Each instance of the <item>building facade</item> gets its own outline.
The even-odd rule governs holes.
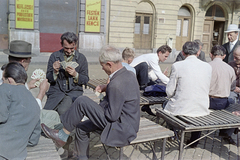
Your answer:
[[[181,50],[183,44],[187,41],[196,39],[200,39],[204,44],[203,49],[207,55],[214,44],[222,44],[226,42],[227,38],[224,32],[227,28],[229,24],[240,24],[240,0],[170,0],[166,1],[162,0],[50,0],[32,0],[34,6],[32,7],[34,15],[32,17],[34,26],[30,29],[17,27],[18,20],[15,16],[20,15],[16,9],[18,4],[25,0],[1,0],[0,21],[0,50],[8,48],[8,43],[13,40],[20,39],[27,41],[33,44],[33,49],[35,53],[46,52],[50,52],[55,51],[61,48],[60,41],[61,34],[67,31],[75,32],[79,37],[78,49],[82,52],[89,52],[96,53],[105,44],[113,45],[121,49],[128,47],[133,48],[138,53],[155,52],[158,47],[164,44],[168,44],[175,51]],[[90,24],[97,29],[89,30],[87,24]],[[25,9],[21,12],[28,12]]]

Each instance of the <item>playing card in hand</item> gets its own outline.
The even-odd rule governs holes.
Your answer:
[[[60,62],[60,63],[62,66],[64,70],[67,66],[67,62],[65,61]]]
[[[75,68],[79,66],[79,64],[75,62],[72,62],[71,67]]]
[[[31,78],[34,79],[39,79],[39,81],[35,82],[35,86],[39,87],[40,83],[45,79],[46,79],[46,75],[44,71],[41,69],[36,69],[32,74]]]

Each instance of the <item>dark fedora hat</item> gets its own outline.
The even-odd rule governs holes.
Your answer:
[[[38,55],[33,54],[32,51],[32,47],[31,43],[25,42],[27,41],[19,40],[15,40],[10,42],[10,47],[9,49],[5,49],[3,52],[11,56],[15,57],[19,57],[23,58],[28,57],[33,57]]]

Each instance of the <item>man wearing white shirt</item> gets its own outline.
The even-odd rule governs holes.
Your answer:
[[[168,45],[164,45],[160,47],[159,47],[157,51],[157,53],[152,53],[144,54],[133,59],[132,63],[129,65],[136,69],[136,73],[140,88],[146,86],[149,82],[149,80],[154,81],[159,80],[164,84],[166,85],[168,83],[169,79],[165,74],[167,73],[165,71],[163,74],[159,65],[159,62],[164,62],[168,57],[172,50]],[[145,72],[145,74],[141,73],[144,72]]]
[[[164,45],[160,47],[159,47],[157,51],[157,53],[152,53],[144,54],[133,59],[132,63],[129,65],[135,68],[136,72],[137,79],[140,87],[140,90],[144,90],[146,86],[151,85],[157,83],[166,86],[169,80],[170,79],[166,76],[167,74],[167,70],[164,71],[164,74],[161,70],[160,65],[159,67],[159,62],[164,62],[168,57],[172,50],[168,45]],[[142,107],[142,111],[144,111],[151,115],[155,116],[155,114],[153,114],[149,106],[150,105],[145,105]]]
[[[233,51],[235,50],[236,46],[240,45],[240,41],[238,39],[238,34],[239,30],[237,25],[233,24],[230,24],[226,32],[225,30],[225,33],[227,33],[228,40],[229,42],[224,44],[223,46],[226,50],[226,56],[223,61],[227,62],[226,63],[230,62],[234,60],[233,55]]]

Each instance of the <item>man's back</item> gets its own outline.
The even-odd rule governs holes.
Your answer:
[[[210,84],[212,70],[210,65],[205,62],[203,62],[193,55],[194,56],[189,56],[183,61],[177,62],[172,65],[172,72],[170,76],[170,80],[167,86],[166,91],[167,94],[170,99],[165,108],[165,111],[172,113],[174,115],[196,116],[203,116],[209,114],[208,108],[209,106],[209,98],[208,96]]]
[[[128,71],[124,67],[114,74],[109,83],[107,87],[105,100],[100,103],[100,105],[105,108],[104,114],[106,118],[109,122],[103,131],[101,137],[102,142],[108,145],[113,146],[120,146],[127,145],[135,138],[139,128],[140,114],[139,104],[140,102],[140,94],[138,84],[135,75]]]
[[[229,65],[227,63],[223,62],[221,58],[214,58],[213,61],[209,62],[209,63],[212,67],[212,73],[211,84],[210,88],[209,95],[217,97],[228,97],[230,94],[231,86],[232,82],[236,79],[235,74],[233,68]]]
[[[0,156],[4,157],[8,159],[15,159],[13,158],[25,159],[27,155],[26,148],[27,144],[36,145],[38,141],[40,134],[41,129],[40,128],[40,109],[35,99],[30,92],[26,89],[25,85],[16,85],[2,84],[0,87],[0,102],[1,100],[0,109],[2,114],[4,114],[0,116],[0,136],[1,134],[0,143]]]

